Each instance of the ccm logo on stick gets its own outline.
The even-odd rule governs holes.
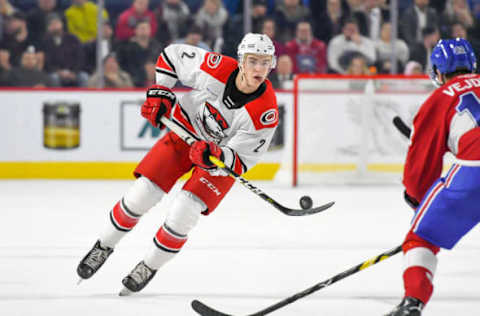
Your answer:
[[[201,177],[199,181],[207,185],[208,188],[218,196],[222,195],[221,194],[221,192],[217,189],[218,188],[209,181],[203,177]]]
[[[260,120],[263,125],[268,125],[272,124],[276,122],[278,118],[277,112],[275,109],[271,109],[266,111],[261,115],[261,116]]]

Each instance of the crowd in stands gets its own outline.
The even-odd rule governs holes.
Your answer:
[[[236,48],[243,35],[243,0],[104,0],[103,25],[100,31],[104,39],[97,43],[98,6],[95,0],[0,0],[0,86],[56,87],[97,87],[100,81],[110,88],[144,87],[154,84],[156,59],[164,47],[171,43],[184,43],[236,57]],[[266,34],[273,39],[278,60],[277,67],[269,77],[276,88],[290,88],[293,75],[300,73],[362,75],[391,73],[392,55],[396,56],[396,72],[408,75],[425,74],[429,68],[429,54],[439,38],[463,37],[469,40],[478,55],[480,47],[480,0],[399,0],[398,36],[392,53],[392,27],[388,0],[251,0],[252,31]],[[98,43],[102,44],[103,79],[96,69]]]

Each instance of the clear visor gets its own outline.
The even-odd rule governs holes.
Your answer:
[[[241,56],[240,57],[240,64],[241,64],[248,67],[257,67],[259,66],[263,68],[273,69],[276,65],[276,57],[271,55],[256,54],[252,54],[248,53]],[[266,58],[269,57],[271,58]]]

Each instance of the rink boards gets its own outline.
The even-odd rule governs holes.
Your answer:
[[[132,179],[132,171],[153,144],[162,136],[162,132],[152,127],[140,114],[140,106],[144,99],[144,90],[90,90],[58,89],[50,90],[6,89],[0,91],[4,135],[0,139],[0,178],[9,179],[22,178],[105,179]],[[354,149],[363,144],[359,137],[358,116],[355,109],[373,98],[360,91],[349,93],[332,90],[328,91],[309,91],[299,96],[297,122],[300,127],[298,146],[299,170],[316,174],[355,171],[359,158]],[[265,154],[260,163],[244,176],[249,179],[272,180],[280,168],[287,170],[293,156],[294,91],[277,91],[277,100],[280,110],[280,123],[269,151]],[[389,135],[385,135],[385,127],[390,125],[390,116],[398,114],[392,107],[373,102],[370,108],[386,109],[380,115],[376,112],[375,120],[384,120],[383,124],[375,124],[381,128],[375,143],[385,154],[377,154],[374,160],[368,162],[367,168],[375,171],[401,173],[405,154],[408,143],[391,128]],[[382,100],[395,100],[395,104],[417,107],[428,95],[424,93],[403,91],[399,93],[381,95]],[[180,98],[186,91],[176,91]]]

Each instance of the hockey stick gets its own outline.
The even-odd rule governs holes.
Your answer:
[[[400,133],[409,139],[411,134],[411,128],[406,124],[403,121],[399,116],[395,116],[393,119],[393,123]]]
[[[297,293],[262,310],[246,316],[262,316],[270,313],[294,302],[299,299],[311,294],[347,277],[367,268],[381,261],[391,257],[400,252],[402,249],[401,245],[400,245],[375,257],[365,261],[349,269],[311,287],[301,292]],[[226,314],[218,311],[195,299],[191,304],[192,308],[199,314],[203,316],[234,316],[231,314]]]
[[[305,209],[293,209],[283,206],[265,193],[259,188],[255,186],[229,168],[220,160],[212,156],[208,157],[215,165],[223,170],[249,190],[270,204],[283,213],[290,216],[300,216],[309,215],[321,212],[331,207],[335,202],[330,202],[317,207]],[[199,139],[198,137],[175,122],[165,117],[161,117],[161,122],[176,134],[184,140],[187,144],[191,145]]]

